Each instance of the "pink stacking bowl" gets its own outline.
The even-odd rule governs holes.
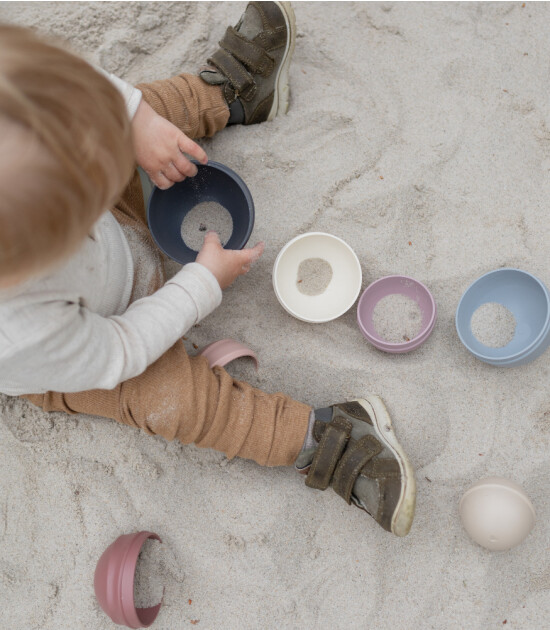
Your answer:
[[[114,623],[136,629],[150,626],[156,618],[160,609],[162,602],[152,607],[146,608],[136,608],[134,602],[134,579],[137,561],[141,548],[147,539],[152,538],[162,542],[157,534],[146,531],[121,535],[105,550],[98,562],[94,577],[94,588],[97,599],[101,607]]]
[[[232,339],[227,338],[210,344],[202,349],[199,354],[206,357],[211,368],[215,366],[219,366],[223,367],[230,362],[238,358],[247,356],[252,358],[255,364],[256,369],[258,369],[258,360],[256,354],[246,346]]]
[[[406,353],[419,347],[430,335],[434,327],[437,315],[437,310],[435,302],[430,292],[424,284],[410,277],[398,275],[382,277],[368,286],[360,297],[357,310],[357,316],[359,328],[366,339],[377,348],[389,353]],[[398,343],[393,343],[386,341],[377,334],[373,322],[373,312],[377,304],[382,298],[395,294],[401,294],[416,301],[422,314],[422,325],[419,334],[409,341]]]

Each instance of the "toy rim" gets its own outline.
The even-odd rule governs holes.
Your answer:
[[[257,371],[259,367],[259,362],[256,354],[249,348],[243,344],[231,338],[225,338],[211,343],[201,349],[198,354],[206,357],[210,364],[210,367],[218,366],[223,367],[237,358],[250,357],[254,362]],[[210,355],[221,351],[222,354],[213,362]]]

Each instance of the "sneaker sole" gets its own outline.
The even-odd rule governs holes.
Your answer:
[[[286,114],[289,106],[290,89],[289,86],[289,73],[290,63],[295,49],[296,31],[296,26],[295,15],[290,2],[280,1],[276,3],[283,14],[288,33],[290,34],[275,81],[273,104],[266,121],[270,121],[280,114]]]
[[[382,442],[393,452],[399,464],[403,481],[400,496],[391,523],[391,532],[398,536],[406,536],[410,530],[414,517],[416,501],[416,483],[413,469],[394,432],[390,416],[381,398],[372,394],[364,399],[355,399],[358,403],[362,405],[374,420],[376,429]]]

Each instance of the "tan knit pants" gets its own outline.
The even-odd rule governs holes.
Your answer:
[[[183,342],[179,341],[140,375],[122,383],[112,390],[93,390],[76,393],[51,392],[23,396],[46,411],[63,411],[70,414],[81,413],[111,418],[128,425],[141,428],[148,433],[222,451],[229,457],[237,456],[252,459],[262,465],[277,466],[293,464],[301,448],[307,429],[311,408],[282,394],[267,394],[243,382],[235,381],[223,368],[210,369],[205,357],[188,357]],[[211,136],[226,126],[229,116],[228,108],[223,98],[221,88],[208,85],[196,76],[183,74],[167,80],[138,85],[146,101],[154,110],[177,126],[191,138]],[[147,269],[150,295],[165,283],[162,260],[148,230],[139,176],[137,170],[113,213],[124,229],[132,228],[154,252],[156,274]]]

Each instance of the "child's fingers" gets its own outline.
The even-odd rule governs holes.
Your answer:
[[[178,151],[178,155],[174,156],[172,161],[177,169],[183,176],[187,176],[192,177],[196,175],[198,171],[196,165],[189,161],[189,159],[182,154],[182,153]]]
[[[165,167],[164,167],[162,172],[167,179],[173,182],[178,182],[183,181],[187,176],[179,170],[173,162],[171,162]]]
[[[259,259],[263,253],[265,248],[265,242],[258,242],[254,247],[244,251],[250,256],[250,262],[253,263]]]
[[[178,137],[178,145],[180,150],[185,153],[189,154],[202,164],[206,164],[208,162],[208,158],[204,150],[197,144],[189,138],[183,133]]]
[[[262,254],[264,250],[265,246],[264,242],[261,242],[252,248],[243,250],[240,253],[241,257],[242,269],[245,273],[249,271],[252,265],[259,259]]]
[[[151,173],[147,171],[147,173],[154,184],[160,189],[165,190],[169,188],[173,185],[173,181],[171,181],[165,176],[163,172]]]
[[[204,238],[203,247],[207,246],[208,245],[213,246],[217,246],[220,248],[222,248],[219,236],[215,231],[210,230],[206,234]]]

